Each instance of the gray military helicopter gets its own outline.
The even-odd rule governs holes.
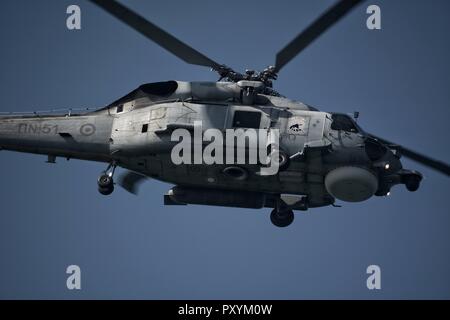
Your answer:
[[[404,184],[409,191],[417,191],[423,176],[417,171],[404,169],[400,160],[402,155],[446,174],[450,174],[448,165],[368,133],[359,127],[354,118],[346,114],[322,112],[313,107],[284,97],[273,89],[273,82],[282,68],[317,38],[359,4],[362,0],[343,0],[336,3],[276,55],[276,63],[260,72],[248,70],[242,74],[205,56],[119,3],[111,0],[91,0],[97,5],[187,63],[209,67],[219,73],[220,79],[216,82],[190,82],[172,81],[144,84],[118,100],[101,109],[77,114],[6,116],[0,117],[0,149],[48,155],[48,162],[55,162],[56,157],[72,158],[104,162],[109,164],[98,180],[99,192],[107,196],[114,191],[114,173],[117,165],[128,170],[119,180],[119,184],[135,194],[140,183],[150,177],[176,185],[163,197],[165,205],[180,205],[193,204],[250,208],[273,208],[270,217],[273,224],[279,227],[289,226],[295,217],[292,211],[331,205],[336,207],[335,200],[354,202],[364,201],[373,196],[387,196],[394,185]],[[171,139],[171,133],[178,128],[193,130],[195,121],[202,121],[202,130],[213,128],[223,131],[236,128],[265,130],[278,129],[280,133],[279,148],[276,155],[281,169],[274,175],[261,175],[259,165],[251,164],[174,164],[170,155],[175,143]],[[269,154],[272,146],[267,145]]]

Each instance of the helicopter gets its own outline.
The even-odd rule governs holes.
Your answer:
[[[94,4],[187,63],[210,68],[220,76],[217,82],[164,81],[144,84],[106,106],[96,110],[78,113],[15,115],[0,116],[0,150],[14,151],[46,155],[49,163],[54,163],[57,157],[103,162],[108,165],[97,180],[98,191],[105,196],[114,192],[116,167],[127,170],[118,179],[118,184],[128,191],[137,194],[140,183],[150,179],[160,180],[174,185],[164,196],[164,204],[181,206],[190,204],[260,209],[265,207],[272,208],[269,219],[276,227],[286,227],[294,221],[294,211],[327,206],[337,206],[336,200],[347,202],[362,202],[374,196],[386,197],[394,185],[402,184],[411,192],[418,190],[423,177],[419,171],[404,169],[400,158],[406,157],[450,176],[449,165],[364,131],[356,122],[357,112],[352,118],[349,114],[324,112],[312,106],[285,97],[275,89],[273,84],[282,68],[364,0],[340,0],[326,11],[308,27],[277,53],[275,65],[261,71],[247,70],[241,73],[214,61],[118,2],[111,0],[91,0]],[[200,153],[210,146],[204,138],[208,130],[219,134],[234,130],[246,133],[256,129],[262,136],[257,138],[268,157],[266,162],[257,163],[243,162],[233,156],[230,161],[175,162],[173,158],[174,150],[181,141],[172,139],[177,131],[187,134],[199,132],[201,136]],[[263,174],[273,163],[278,168],[274,174]],[[222,149],[229,150],[228,144],[214,148],[214,156]],[[244,161],[250,154],[250,148],[244,144]],[[183,157],[190,158],[190,151],[183,152]],[[211,140],[217,141],[218,135]]]

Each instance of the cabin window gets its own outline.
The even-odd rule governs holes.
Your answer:
[[[143,124],[141,132],[144,133],[146,133],[148,130],[148,124]]]
[[[117,105],[116,113],[119,113],[123,112],[123,105],[119,105],[118,107]]]
[[[250,128],[259,129],[260,127],[261,117],[261,113],[259,112],[245,111],[237,111],[234,113],[233,126],[235,128]]]
[[[331,129],[334,130],[341,130],[343,131],[356,133],[359,131],[358,130],[353,120],[347,115],[337,114],[333,114],[332,116],[332,120]]]

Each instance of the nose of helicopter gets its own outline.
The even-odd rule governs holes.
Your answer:
[[[420,183],[423,178],[422,174],[417,171],[404,169],[401,160],[401,155],[398,150],[392,150],[386,147],[385,155],[375,163],[379,170],[379,187],[375,195],[380,196],[388,196],[392,187],[397,184],[404,184],[408,191],[413,192],[418,190],[420,186]]]
[[[383,164],[383,169],[387,172],[391,173],[400,171],[403,167],[402,163],[400,159],[400,155],[394,151],[393,151],[389,149],[387,151],[386,157]]]

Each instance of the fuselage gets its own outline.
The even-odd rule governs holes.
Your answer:
[[[265,194],[294,194],[308,196],[309,208],[333,204],[335,199],[325,187],[326,176],[332,170],[342,167],[362,168],[375,177],[377,192],[384,188],[380,195],[387,192],[393,184],[400,183],[400,178],[391,178],[402,169],[399,159],[386,147],[371,159],[367,151],[367,135],[347,116],[322,112],[302,103],[283,98],[260,94],[252,105],[244,105],[240,101],[241,90],[233,83],[197,83],[169,81],[162,83],[144,85],[106,107],[86,114],[70,114],[54,116],[42,115],[38,116],[0,117],[0,145],[2,149],[61,157],[108,162],[114,161],[120,166],[153,178],[180,186],[226,190],[242,190]],[[244,178],[227,174],[227,167],[236,166],[228,163],[200,164],[173,164],[171,152],[178,141],[173,141],[172,134],[177,129],[191,131],[200,122],[202,133],[213,128],[223,133],[232,129],[279,130],[279,147],[289,158],[289,168],[271,176],[258,175],[258,166],[243,163],[238,166],[248,175]],[[209,144],[205,140],[200,148],[204,148]]]

